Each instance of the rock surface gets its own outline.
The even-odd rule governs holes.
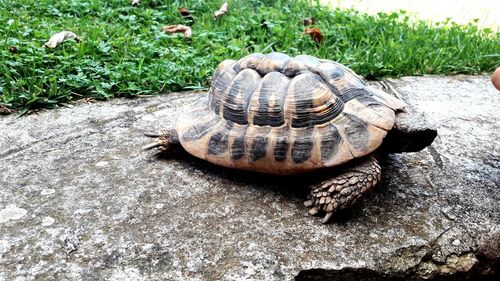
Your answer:
[[[137,99],[121,99],[41,112],[23,117],[12,115],[0,118],[0,280],[268,280],[398,280],[406,278],[451,280],[469,278],[498,278],[500,256],[500,93],[493,89],[488,77],[455,76],[451,77],[411,77],[386,81],[409,105],[409,109],[423,113],[426,119],[438,129],[438,136],[432,146],[418,153],[389,155],[383,163],[384,180],[359,206],[339,216],[334,224],[320,225],[320,218],[310,217],[302,203],[306,193],[303,187],[311,178],[307,176],[291,179],[284,179],[228,170],[211,165],[184,154],[168,159],[159,159],[139,149],[149,141],[141,134],[171,124],[182,106],[198,98],[201,93],[184,93]]]

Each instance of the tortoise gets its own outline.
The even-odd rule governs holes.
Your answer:
[[[307,55],[293,57],[280,53],[275,52],[267,54],[255,53],[237,60],[223,60],[214,72],[209,93],[191,105],[178,117],[174,127],[145,135],[156,138],[155,142],[143,148],[148,149],[156,147],[162,152],[168,153],[180,148],[197,157],[225,167],[279,175],[291,175],[331,169],[331,176],[319,182],[313,182],[309,197],[304,203],[311,215],[324,214],[323,224],[330,221],[335,212],[351,206],[381,181],[381,167],[376,157],[382,153],[418,151],[431,144],[438,132],[424,126],[414,128],[407,121],[404,102],[380,89],[370,86],[350,69],[340,63]]]

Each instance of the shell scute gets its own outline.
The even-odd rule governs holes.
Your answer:
[[[236,72],[240,72],[242,70],[247,69],[251,69],[255,70],[265,56],[264,54],[258,53],[254,53],[242,58],[239,60],[234,64],[233,68]]]
[[[312,73],[304,73],[295,77],[290,84],[286,101],[289,109],[290,115],[289,119],[292,127],[306,127],[313,126],[330,121],[343,111],[343,103],[330,89],[321,79],[319,75]]]
[[[314,145],[313,134],[314,127],[308,127],[302,132],[301,132],[299,137],[295,137],[295,139],[292,145],[291,152],[291,156],[292,161],[296,164],[303,163],[311,158]]]
[[[244,69],[237,74],[224,94],[221,99],[222,111],[224,119],[240,124],[247,124],[247,110],[248,104],[261,79],[259,74],[255,71],[251,69]]]
[[[222,98],[227,89],[231,84],[237,74],[232,67],[225,67],[223,68],[219,66],[212,80],[211,93],[209,96],[209,105],[213,112],[220,113],[220,107],[222,100]]]
[[[321,161],[325,163],[331,159],[337,152],[342,141],[342,138],[336,126],[334,125],[327,125],[329,126],[319,127],[318,126],[316,134],[319,136],[320,141]]]
[[[304,64],[309,67],[318,67],[321,63],[321,61],[317,58],[313,56],[307,55],[300,55],[295,57],[296,60]]]
[[[275,161],[279,162],[283,161],[287,158],[288,148],[289,147],[288,138],[286,135],[281,135],[276,138],[276,140],[273,152],[274,158]]]
[[[255,125],[262,126],[270,126],[275,127],[283,125],[285,122],[285,118],[283,110],[283,103],[290,81],[290,79],[284,75],[278,72],[271,72],[264,76],[255,94],[253,95],[248,108],[248,122]]]
[[[269,138],[266,136],[258,136],[253,139],[250,151],[250,157],[252,161],[255,161],[265,157],[267,152],[267,147],[269,144]]]

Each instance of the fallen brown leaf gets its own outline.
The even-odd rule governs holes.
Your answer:
[[[316,18],[312,17],[310,18],[304,18],[302,21],[304,26],[314,25],[316,22]]]
[[[162,31],[170,34],[175,33],[183,33],[185,38],[190,38],[192,34],[191,28],[187,26],[183,25],[170,25],[168,26],[164,26],[162,29]]]
[[[0,105],[0,115],[6,115],[12,113],[13,111],[1,104]]]
[[[220,8],[220,9],[214,12],[213,16],[214,20],[216,20],[227,13],[228,11],[228,3],[226,2],[224,2]]]
[[[314,28],[307,28],[304,30],[304,34],[308,34],[311,38],[311,39],[317,43],[321,43],[324,39],[324,37],[320,29],[316,27]]]
[[[74,33],[70,31],[63,31],[58,33],[57,33],[52,36],[47,43],[46,42],[43,46],[47,48],[54,48],[68,39],[73,39],[77,42],[81,41],[81,39]]]
[[[194,19],[190,12],[185,8],[179,8],[178,10],[182,17],[187,20],[191,22],[192,23],[194,23]]]

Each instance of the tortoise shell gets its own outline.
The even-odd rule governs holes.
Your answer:
[[[260,54],[256,52],[237,61],[226,60],[219,64],[214,74],[208,96],[202,98],[180,115],[176,123],[176,128],[180,142],[186,151],[197,157],[222,166],[275,174],[291,174],[335,166],[371,153],[379,147],[387,133],[394,125],[396,111],[404,107],[404,103],[384,92],[369,86],[350,69],[338,63],[305,55],[300,55],[293,58],[281,53]]]

